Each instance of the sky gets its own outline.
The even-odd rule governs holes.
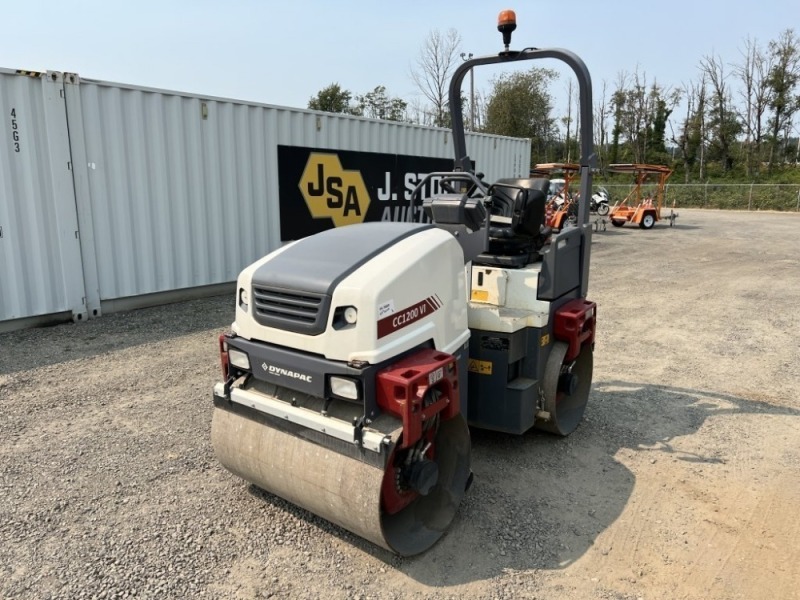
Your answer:
[[[392,3],[361,0],[296,0],[292,1],[248,0],[142,0],[123,2],[116,0],[2,0],[4,28],[0,41],[0,68],[77,72],[82,77],[302,108],[319,90],[334,82],[358,95],[383,84],[391,95],[411,101],[420,96],[409,75],[431,30],[457,29],[462,39],[462,51],[482,56],[503,50],[495,19],[501,9],[515,9],[518,24],[511,47],[566,47],[583,58],[592,76],[596,100],[605,81],[610,91],[620,72],[638,71],[665,86],[677,87],[695,77],[700,58],[715,53],[727,62],[738,62],[747,37],[765,44],[787,28],[800,29],[800,0],[762,0],[755,4],[738,0],[674,0],[666,4],[624,0],[601,2],[587,0],[506,2],[462,0],[407,0]],[[528,64],[554,68],[562,73],[552,90],[555,98],[565,98],[567,70],[554,61]],[[491,66],[475,71],[475,88],[488,93],[491,79],[501,71]]]

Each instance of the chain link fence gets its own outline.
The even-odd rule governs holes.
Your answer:
[[[668,183],[666,189],[665,206],[670,207],[675,203],[675,207],[746,210],[800,211],[800,184],[674,184]],[[626,197],[633,189],[632,185],[597,183],[609,191],[612,205]],[[642,185],[642,198],[651,197],[655,194],[655,185]]]

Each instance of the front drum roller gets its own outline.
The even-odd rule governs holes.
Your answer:
[[[417,494],[391,515],[385,508],[387,489],[392,488],[384,480],[395,481],[395,468],[391,465],[403,431],[399,429],[391,436],[394,449],[386,467],[382,469],[227,410],[215,408],[212,423],[212,442],[216,456],[226,469],[261,488],[280,497],[386,549],[404,556],[411,556],[425,551],[438,541],[453,520],[470,478],[470,437],[466,422],[460,414],[441,422],[431,445],[435,450],[431,458],[437,472],[435,482],[425,495]]]
[[[547,417],[536,421],[535,428],[562,436],[568,436],[576,429],[583,417],[590,393],[593,367],[593,352],[591,343],[584,344],[575,360],[570,362],[566,361],[569,344],[560,341],[555,343],[548,358],[542,383],[542,388],[544,395],[544,410]]]

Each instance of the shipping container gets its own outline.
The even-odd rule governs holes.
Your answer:
[[[33,316],[60,313],[79,320],[86,317],[80,253],[80,244],[73,185],[62,76],[56,72],[46,73],[0,69],[0,138],[0,286],[0,321],[14,320]]]
[[[3,194],[0,273],[14,291],[1,292],[0,320],[71,310],[73,315],[95,317],[106,311],[182,298],[233,281],[242,268],[286,241],[329,227],[375,219],[407,220],[423,218],[420,211],[410,209],[410,191],[423,174],[452,167],[452,137],[448,130],[85,79],[70,73],[27,77],[3,70],[0,83],[6,141],[1,168]],[[468,134],[469,154],[486,179],[526,176],[529,166],[530,140]],[[10,109],[22,106],[39,113],[18,122],[28,153],[22,162],[13,154]],[[25,226],[24,247],[11,245]],[[43,275],[30,267],[41,262]]]

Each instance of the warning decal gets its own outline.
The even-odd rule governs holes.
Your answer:
[[[468,364],[468,371],[471,372],[483,375],[491,375],[493,371],[493,364],[491,361],[487,361],[474,359],[469,359]]]
[[[430,315],[441,307],[442,304],[438,296],[430,296],[425,299],[408,308],[396,311],[396,312],[378,320],[377,325],[377,335],[378,339],[384,337],[417,321]]]

